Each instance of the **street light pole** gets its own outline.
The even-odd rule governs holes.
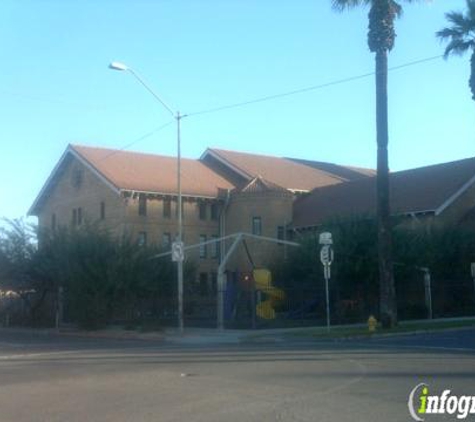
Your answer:
[[[182,197],[181,174],[181,119],[186,116],[181,115],[179,111],[175,112],[156,94],[134,70],[122,63],[118,62],[112,62],[109,66],[110,69],[121,71],[126,71],[132,74],[140,83],[163,107],[167,109],[176,121],[177,125],[177,184],[178,230],[177,241],[183,248],[183,220]],[[177,261],[177,273],[178,295],[178,327],[181,334],[184,330],[183,291],[183,256],[181,256]]]
[[[175,116],[177,124],[177,175],[178,205],[178,238],[177,240],[181,245],[183,241],[183,220],[182,197],[181,174],[181,120],[183,116],[178,111]],[[180,333],[183,333],[184,329],[183,291],[184,284],[183,279],[183,259],[179,259],[177,263],[178,293],[178,324]]]

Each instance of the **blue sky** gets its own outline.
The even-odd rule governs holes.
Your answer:
[[[130,74],[109,70],[107,65],[114,60],[121,61],[134,68],[160,96],[175,109],[186,114],[331,82],[373,72],[375,59],[366,46],[367,10],[354,10],[339,14],[331,9],[331,0],[46,0],[3,0],[0,4],[0,142],[0,217],[16,218],[25,214],[54,166],[69,143],[117,148],[130,144],[170,121],[170,115]],[[191,116],[183,120],[182,151],[184,157],[197,158],[208,146],[280,156],[287,156],[374,168],[376,159],[374,103],[374,77],[368,77],[295,95],[207,114]],[[447,61],[436,59],[389,72],[390,137],[390,168],[399,170],[475,156],[475,106],[468,89],[469,55]],[[398,21],[396,47],[390,55],[390,66],[394,67],[443,54],[443,46],[434,38],[434,32],[446,25],[444,12],[465,9],[465,0],[434,0],[430,3],[406,4],[404,16]],[[174,156],[176,149],[174,125],[170,125],[136,143],[128,149]]]

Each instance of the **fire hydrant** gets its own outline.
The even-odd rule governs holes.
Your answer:
[[[378,322],[374,316],[372,315],[371,314],[367,321],[369,332],[372,333],[376,331],[377,324]]]

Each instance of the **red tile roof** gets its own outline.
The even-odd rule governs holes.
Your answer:
[[[437,213],[443,211],[443,206],[447,204],[467,187],[475,181],[475,157],[463,160],[392,173],[390,179],[391,212],[395,215],[402,214],[429,212]],[[307,196],[300,198],[294,205],[294,227],[307,227],[321,224],[331,218],[340,217],[348,217],[352,215],[376,215],[376,178],[372,177],[342,184],[315,189]]]
[[[376,171],[372,169],[361,168],[352,166],[346,166],[330,163],[323,162],[292,158],[288,158],[288,159],[311,167],[317,169],[322,170],[326,172],[340,177],[348,181],[357,180],[366,177],[370,177],[375,175]]]
[[[250,180],[255,177],[259,176],[268,181],[290,190],[302,191],[309,191],[317,187],[337,184],[347,180],[337,175],[300,163],[290,159],[261,155],[217,149],[208,149],[204,155],[209,154],[213,154],[228,165],[232,167],[238,172]]]
[[[91,147],[72,145],[71,149],[90,164],[94,169],[120,190],[129,190],[156,193],[177,194],[177,158],[133,152]],[[198,160],[181,159],[181,175],[182,193],[186,196],[196,196],[217,197],[219,188],[231,190],[234,186],[224,178],[218,175]]]

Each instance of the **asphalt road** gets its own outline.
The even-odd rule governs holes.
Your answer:
[[[128,421],[200,421],[207,422],[260,421],[365,421],[411,421],[406,404],[410,391],[421,382],[429,384],[432,391],[450,389],[456,394],[475,395],[475,329],[420,336],[395,337],[361,341],[304,342],[264,344],[173,346],[159,342],[70,338],[9,333],[0,330],[0,422],[42,421],[46,422],[103,421],[117,422]],[[454,415],[450,418],[427,416],[426,420],[457,420]]]

